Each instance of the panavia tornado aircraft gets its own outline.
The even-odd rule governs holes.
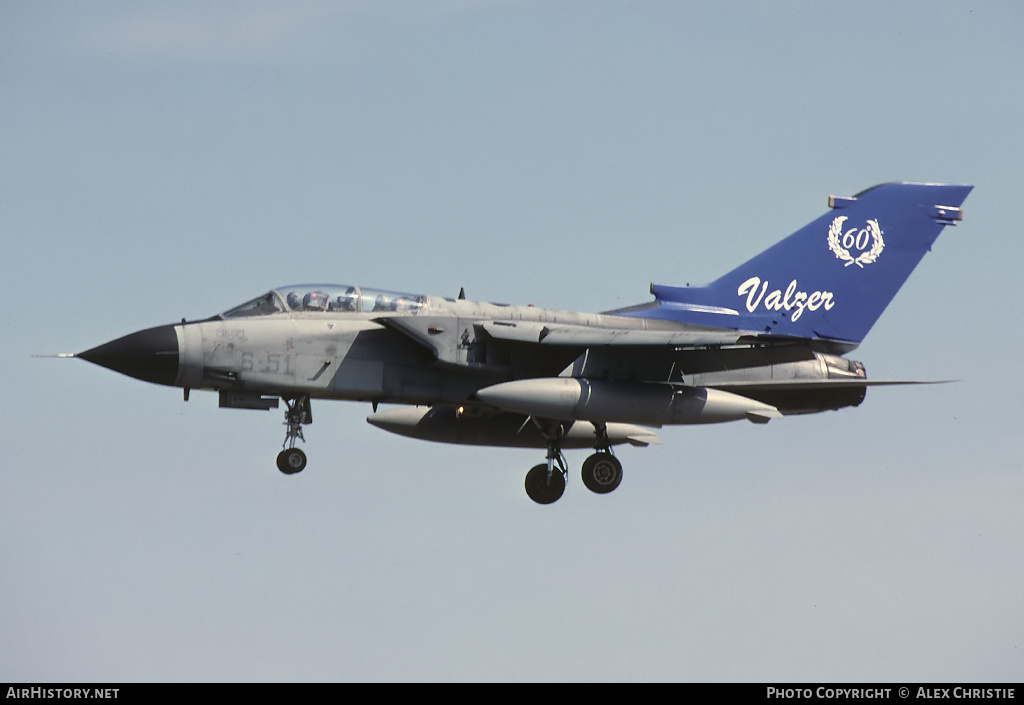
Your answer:
[[[567,476],[563,448],[594,448],[582,467],[582,481],[592,492],[607,493],[619,486],[623,470],[611,447],[624,443],[641,446],[660,442],[650,427],[746,420],[760,424],[779,417],[860,405],[869,385],[905,383],[867,380],[863,364],[843,357],[856,348],[944,228],[962,219],[961,206],[972,186],[887,182],[850,198],[830,197],[829,212],[713,282],[700,287],[651,285],[654,301],[597,314],[470,301],[409,294],[345,285],[310,284],[279,287],[211,318],[149,328],[72,355],[142,380],[181,388],[217,391],[221,407],[268,410],[284,401],[287,434],[276,464],[286,475],[301,471],[308,461],[296,444],[312,419],[312,398],[372,402],[371,424],[397,434],[439,442],[546,449],[546,460],[526,474],[526,492],[536,503],[552,503],[563,494]],[[379,402],[404,406],[377,412]]]

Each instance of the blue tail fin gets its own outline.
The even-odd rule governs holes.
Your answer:
[[[852,198],[829,198],[830,211],[704,288],[651,285],[656,301],[653,309],[622,311],[622,315],[663,318],[678,321],[791,336],[861,342],[944,228],[963,218],[960,207],[973,187],[964,185],[889,183],[873,187]]]

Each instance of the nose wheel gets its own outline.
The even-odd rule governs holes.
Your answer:
[[[294,474],[299,472],[306,466],[307,458],[304,452],[298,448],[290,448],[280,452],[277,457],[277,466],[282,473],[289,474]]]
[[[282,473],[290,475],[295,474],[303,470],[307,463],[306,454],[300,449],[295,447],[296,440],[304,440],[302,425],[312,423],[312,416],[309,396],[305,396],[292,399],[284,399],[286,410],[285,414],[286,436],[284,443],[284,449],[277,455],[277,467]]]

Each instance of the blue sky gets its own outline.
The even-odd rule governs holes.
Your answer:
[[[1019,220],[1024,9],[1018,3],[610,2],[55,2],[0,1],[0,271],[11,302],[0,318],[5,441],[0,456],[0,681],[471,680],[976,681],[1018,680],[1022,669],[1022,415]],[[522,478],[541,452],[434,445],[391,436],[364,423],[369,405],[320,402],[306,434],[310,467],[287,479],[273,465],[283,435],[280,414],[217,409],[216,396],[148,385],[78,361],[31,358],[32,354],[80,351],[140,328],[214,314],[277,285],[331,280],[417,292],[594,311],[646,301],[649,282],[703,284],[824,212],[827,198],[893,180],[972,183],[963,224],[946,231],[854,357],[875,377],[956,378],[956,385],[871,390],[860,408],[769,423],[662,429],[663,447],[621,450],[626,479],[611,496],[589,494],[573,471],[565,498],[546,508],[526,499]]]

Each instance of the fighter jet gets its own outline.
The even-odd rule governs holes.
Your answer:
[[[829,197],[827,213],[704,287],[650,285],[654,300],[600,314],[521,306],[404,293],[347,285],[317,284],[281,286],[212,317],[149,328],[72,355],[141,380],[185,389],[217,392],[220,407],[267,410],[284,403],[286,434],[276,465],[286,475],[303,471],[308,458],[296,445],[312,418],[311,399],[369,401],[374,409],[367,422],[392,433],[438,442],[544,449],[547,458],[526,473],[526,494],[545,505],[562,497],[568,473],[563,449],[594,448],[582,466],[582,482],[595,493],[608,494],[622,482],[622,465],[612,452],[615,445],[643,446],[660,442],[652,427],[744,421],[763,424],[777,418],[860,405],[869,386],[907,381],[868,381],[863,363],[848,359],[943,230],[963,219],[961,207],[973,186],[888,182],[847,198]],[[378,411],[379,403],[401,405]]]

